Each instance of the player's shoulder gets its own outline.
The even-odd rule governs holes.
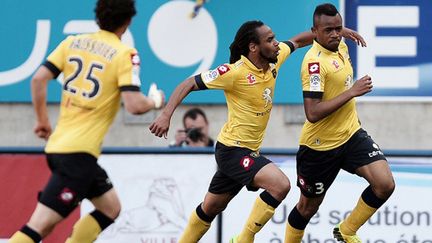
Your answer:
[[[322,57],[320,51],[315,48],[313,48],[311,47],[306,53],[303,59],[302,66],[303,69],[308,68],[311,63],[319,63],[322,61]]]
[[[307,51],[304,57],[304,59],[320,59],[322,57],[322,53],[320,48],[318,48],[318,45],[314,43]]]
[[[348,52],[348,47],[346,43],[342,40],[339,45],[338,50],[339,48],[339,52]]]
[[[345,41],[343,40],[341,40],[339,45],[339,49],[340,48],[348,49],[348,47]]]

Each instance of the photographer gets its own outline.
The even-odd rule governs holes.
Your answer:
[[[178,129],[175,135],[175,141],[169,146],[174,147],[184,147],[188,146],[193,147],[214,147],[214,140],[209,137],[209,126],[207,118],[204,112],[199,108],[192,108],[185,113],[183,117],[183,129]]]

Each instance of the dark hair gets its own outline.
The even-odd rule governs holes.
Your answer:
[[[185,127],[185,122],[186,118],[190,118],[194,120],[197,119],[197,116],[200,115],[204,118],[205,122],[208,123],[207,117],[206,116],[204,112],[204,111],[199,108],[191,108],[184,114],[183,119],[183,124]]]
[[[256,30],[259,26],[260,27],[264,25],[263,21],[255,20],[253,21],[248,21],[243,24],[239,29],[236,34],[234,40],[231,44],[229,48],[230,48],[230,63],[234,63],[240,59],[241,55],[245,56],[249,54],[249,44],[254,43],[259,44],[259,37]]]
[[[325,3],[325,4],[318,5],[315,9],[313,16],[313,24],[315,27],[317,23],[316,22],[319,17],[323,15],[331,16],[335,16],[339,13],[337,9],[334,5],[329,3]]]
[[[135,4],[135,0],[98,0],[94,11],[96,15],[96,21],[100,28],[108,31],[112,32],[122,26],[133,17],[136,13]]]

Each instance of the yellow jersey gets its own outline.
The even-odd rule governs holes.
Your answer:
[[[228,111],[228,120],[222,128],[218,136],[217,140],[227,146],[245,147],[258,152],[262,142],[273,105],[273,97],[276,77],[281,66],[292,52],[292,48],[282,41],[279,44],[280,49],[277,63],[270,63],[270,68],[265,72],[261,69],[257,68],[249,59],[243,56],[233,64],[223,64],[214,69],[195,76],[195,81],[200,89],[219,89],[224,90]]]
[[[353,83],[353,71],[347,45],[342,40],[336,53],[326,49],[315,41],[306,54],[302,62],[301,75],[303,91],[303,96],[311,98],[320,98],[324,101],[331,100],[351,87]],[[304,145],[319,151],[326,151],[338,147],[348,141],[351,136],[361,127],[357,115],[355,101],[353,98],[337,110],[328,116],[315,123],[312,123],[306,120],[301,132],[300,141],[300,145]]]
[[[63,71],[64,79],[59,118],[53,134],[49,138],[44,152],[51,153],[67,153],[86,152],[96,157],[100,155],[103,138],[107,132],[120,106],[120,91],[126,90],[133,91],[140,91],[139,69],[140,61],[136,50],[122,43],[120,39],[113,33],[102,30],[95,33],[67,37],[48,57],[44,65],[56,76]]]

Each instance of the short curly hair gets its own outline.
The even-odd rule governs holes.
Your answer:
[[[135,0],[98,0],[95,8],[96,20],[97,23],[101,29],[106,30],[112,32],[114,31],[129,21],[132,17],[136,15]]]

